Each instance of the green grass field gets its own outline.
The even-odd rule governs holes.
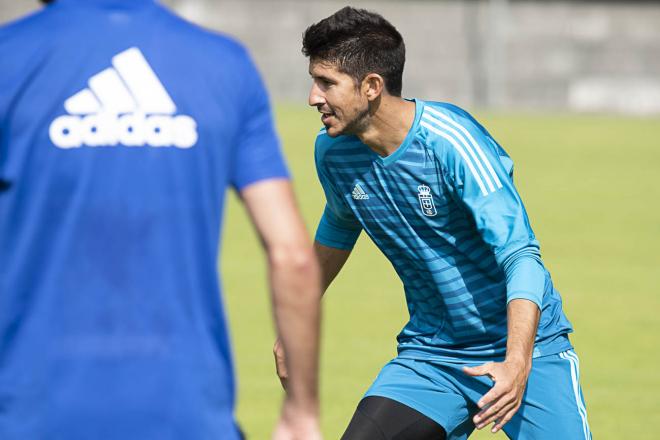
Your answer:
[[[478,114],[479,118],[507,150],[516,163],[516,181],[542,246],[544,261],[564,299],[565,309],[576,330],[572,340],[581,359],[582,383],[588,407],[591,428],[596,439],[658,439],[657,428],[660,423],[660,353],[660,258],[657,251],[660,244],[660,120],[561,115],[504,115]],[[326,439],[339,439],[359,399],[383,364],[395,355],[395,336],[407,320],[401,284],[387,261],[363,234],[347,265],[326,295],[324,307],[322,370],[322,427]],[[225,227],[222,266],[226,300],[229,311],[239,383],[238,418],[250,439],[268,439],[275,420],[282,395],[272,362],[273,333],[264,274],[264,257],[242,209],[233,196],[229,203]],[[313,140],[320,124],[316,111],[299,106],[278,106],[277,111],[278,124],[294,177],[301,209],[312,234],[325,201],[313,167]],[[506,437],[485,432],[473,435],[477,439]]]

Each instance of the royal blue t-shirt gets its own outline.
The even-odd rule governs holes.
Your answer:
[[[55,439],[233,439],[239,436],[233,417],[234,387],[231,355],[216,269],[225,192],[229,186],[239,190],[259,180],[287,177],[264,86],[245,49],[235,41],[188,24],[150,0],[61,0],[29,17],[0,28],[0,439]]]

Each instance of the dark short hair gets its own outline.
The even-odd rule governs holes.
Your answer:
[[[359,83],[370,73],[377,73],[384,78],[386,91],[393,96],[401,96],[403,71],[405,60],[405,45],[402,37],[395,27],[380,15],[363,9],[345,7],[330,16],[312,25],[304,31],[302,52],[313,62],[318,61],[332,63],[342,72],[351,76]]]

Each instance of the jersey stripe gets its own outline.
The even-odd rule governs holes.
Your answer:
[[[475,179],[483,195],[486,196],[489,194],[477,171],[464,150],[452,137],[435,127],[424,121],[421,121],[420,124],[434,133],[444,138],[451,143],[461,156],[466,163],[471,172]]]
[[[589,440],[591,437],[591,435],[587,419],[587,413],[583,398],[582,399],[581,391],[579,387],[579,359],[577,355],[574,351],[570,350],[565,352],[567,357],[573,359],[575,366],[577,375],[578,387],[579,395],[578,404],[581,408],[583,415],[584,415],[583,420],[586,426],[588,436],[587,437]]]
[[[569,351],[559,353],[560,357],[568,361],[570,365],[572,385],[578,411],[582,422],[584,435],[586,440],[591,440],[591,435],[586,417],[586,409],[582,401],[579,388],[579,366],[577,362],[577,356]]]
[[[453,120],[447,116],[436,110],[430,107],[425,107],[430,113],[447,121],[452,125],[456,127],[466,135],[470,142],[481,158],[485,164],[495,183],[498,188],[502,188],[502,185],[497,175],[492,166],[483,152],[479,145],[472,136],[467,129]]]
[[[454,135],[463,145],[465,149],[470,155],[479,169],[480,172],[491,192],[495,192],[495,188],[492,182],[475,153],[468,143],[466,139],[457,131],[441,121],[437,119],[426,113],[422,117],[428,121],[429,121]]]

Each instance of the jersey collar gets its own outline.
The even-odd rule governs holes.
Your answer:
[[[417,99],[405,99],[415,103],[415,117],[412,125],[402,143],[393,153],[385,157],[380,156],[374,152],[377,158],[382,164],[386,166],[397,161],[406,151],[414,139],[424,107],[423,102]]]

